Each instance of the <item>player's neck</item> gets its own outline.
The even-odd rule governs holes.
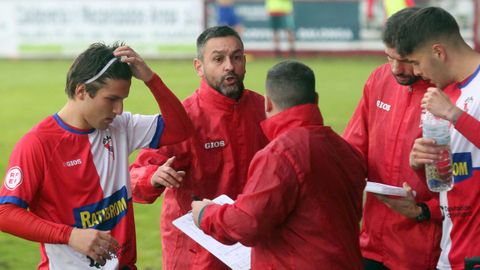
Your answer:
[[[65,104],[63,108],[57,113],[61,120],[68,125],[79,129],[83,129],[87,130],[92,128],[85,120],[81,112],[78,107],[73,100],[68,100],[67,104]]]
[[[455,64],[453,67],[453,70],[456,70],[456,74],[455,79],[457,82],[461,82],[472,75],[478,68],[480,65],[480,54],[470,49],[469,49],[467,50],[466,50],[462,53],[458,55],[460,57],[456,57]]]

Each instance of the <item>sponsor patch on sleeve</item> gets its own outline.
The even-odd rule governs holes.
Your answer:
[[[458,183],[467,179],[471,178],[473,169],[472,166],[472,157],[470,152],[465,152],[463,153],[454,153],[452,156],[452,171],[454,178],[454,183]]]
[[[23,177],[22,172],[22,170],[17,166],[10,168],[7,173],[4,180],[4,186],[9,190],[13,190],[17,188],[22,182]]]

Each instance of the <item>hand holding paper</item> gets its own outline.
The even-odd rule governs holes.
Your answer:
[[[399,187],[375,182],[367,181],[367,184],[365,188],[365,191],[382,195],[390,195],[395,196],[406,197],[407,195],[407,191],[403,188]],[[414,190],[413,192],[413,196],[416,196],[416,192]]]
[[[366,191],[375,193],[375,196],[386,205],[393,210],[409,218],[416,218],[422,211],[415,200],[415,193],[409,185],[405,182],[403,184],[403,188],[386,185],[378,183],[370,184],[374,182],[367,182],[367,186],[364,191]],[[385,195],[389,195],[400,196],[397,198],[392,198]]]
[[[173,221],[173,225],[175,226],[186,234],[231,268],[237,270],[246,270],[250,269],[251,256],[250,258],[251,248],[243,246],[240,242],[233,245],[224,245],[202,231],[194,224],[192,213],[188,213],[183,216]],[[224,204],[227,203],[233,203],[232,199],[225,195],[221,195],[212,201],[206,200],[210,203]],[[204,201],[197,201],[198,203],[203,204]]]
[[[192,207],[192,213],[194,224],[198,227],[200,227],[201,215],[202,217],[203,212],[208,205],[213,203],[212,201],[207,199],[203,199],[202,201],[192,201],[191,205]]]

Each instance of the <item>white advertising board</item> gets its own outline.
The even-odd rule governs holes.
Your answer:
[[[204,27],[203,0],[85,0],[81,1],[75,0],[0,0],[0,57],[66,57],[75,56],[86,48],[89,44],[101,41],[108,44],[117,41],[121,41],[138,48],[145,54],[152,56],[183,54],[193,54],[195,50],[195,40]]]

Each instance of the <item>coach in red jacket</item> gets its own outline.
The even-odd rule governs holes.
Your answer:
[[[243,192],[232,205],[216,205],[207,200],[192,202],[194,220],[204,232],[227,244],[238,242],[252,247],[252,256],[251,269],[363,269],[358,240],[364,181],[359,181],[366,173],[360,154],[351,146],[324,124],[317,103],[318,98],[315,89],[315,78],[312,70],[300,62],[288,60],[276,65],[269,70],[266,83],[267,95],[265,105],[268,119],[261,123],[265,134],[271,141],[266,147],[257,153],[250,164],[247,184]]]
[[[388,19],[383,35],[385,50],[389,63],[378,67],[369,77],[364,88],[363,96],[344,133],[343,137],[362,152],[368,165],[368,180],[401,187],[405,181],[408,185],[409,195],[406,199],[396,199],[378,196],[367,193],[364,209],[360,239],[360,244],[365,263],[365,270],[384,270],[389,269],[408,270],[417,269],[428,270],[435,269],[440,251],[441,221],[442,217],[438,204],[438,195],[429,191],[424,178],[424,171],[416,172],[409,167],[409,153],[415,139],[421,136],[420,121],[421,111],[420,102],[430,84],[414,75],[412,64],[398,54],[396,50],[395,35],[401,24],[419,8],[408,8],[398,12]],[[412,196],[411,189],[416,190],[416,197]]]
[[[172,221],[188,212],[193,196],[213,198],[224,193],[234,199],[243,190],[247,177],[248,166],[255,153],[266,145],[267,141],[261,130],[260,122],[266,118],[263,108],[264,100],[262,96],[254,92],[244,89],[243,81],[245,73],[245,59],[243,43],[237,33],[229,27],[221,26],[207,29],[197,39],[198,56],[194,63],[197,74],[201,77],[200,88],[183,102],[184,106],[194,125],[194,135],[191,139],[179,144],[150,151],[141,151],[130,170],[133,187],[134,202],[151,203],[165,191],[161,221],[161,226],[163,257],[163,270],[176,269],[228,269],[228,267],[172,225]]]

